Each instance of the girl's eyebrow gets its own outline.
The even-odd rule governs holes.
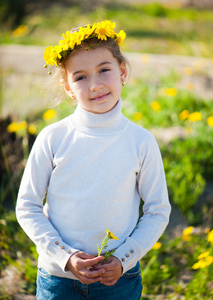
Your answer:
[[[101,67],[102,65],[111,64],[112,64],[112,63],[108,61],[103,61],[105,62],[101,62],[101,63],[97,65],[97,67]],[[75,71],[73,74],[73,76],[79,74],[79,73],[83,73],[85,71],[83,70],[77,70],[79,71]]]

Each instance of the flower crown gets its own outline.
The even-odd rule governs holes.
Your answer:
[[[108,20],[100,22],[92,24],[94,25],[87,24],[86,26],[82,26],[75,30],[70,32],[66,30],[66,34],[63,33],[62,36],[64,39],[59,41],[59,45],[54,46],[50,46],[46,48],[43,56],[46,63],[45,67],[49,66],[49,74],[51,74],[50,70],[50,66],[54,65],[59,66],[60,62],[65,58],[78,46],[83,42],[93,38],[97,38],[101,40],[107,40],[109,37],[115,40],[120,47],[127,34],[121,29],[119,33],[115,33],[114,29],[117,25]]]

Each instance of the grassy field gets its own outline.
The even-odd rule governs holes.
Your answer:
[[[211,97],[205,98],[195,93],[196,88],[192,80],[193,76],[204,79],[209,88],[210,83],[205,66],[201,65],[186,68],[181,72],[170,70],[160,77],[150,76],[132,80],[122,89],[123,111],[124,115],[137,124],[151,130],[158,128],[170,129],[179,128],[183,134],[166,142],[159,140],[160,147],[163,159],[172,208],[179,211],[186,221],[178,235],[173,229],[173,237],[165,233],[153,248],[141,261],[144,291],[142,299],[209,300],[213,298],[213,223],[212,214],[213,194],[212,189],[213,167],[212,147],[213,143],[213,102]],[[128,34],[123,49],[127,51],[136,51],[150,53],[191,55],[212,58],[213,42],[211,38],[213,26],[213,11],[198,11],[191,9],[171,9],[156,5],[118,5],[112,4],[96,8],[88,12],[82,12],[82,7],[76,6],[65,10],[59,6],[52,7],[46,11],[37,11],[32,15],[26,16],[20,28],[12,28],[9,23],[4,24],[0,37],[1,43],[33,45],[43,45],[57,43],[61,33],[73,25],[105,19],[116,21],[119,29],[124,29]],[[18,187],[29,151],[37,135],[44,127],[65,117],[74,111],[74,107],[65,102],[57,107],[24,114],[19,118],[12,115],[0,121],[0,272],[3,279],[15,269],[16,273],[14,285],[19,282],[16,292],[0,281],[0,300],[12,300],[14,293],[35,294],[36,266],[37,257],[36,248],[17,224],[14,212]],[[40,91],[33,74],[26,82],[34,80],[33,84],[23,88],[23,92],[29,93],[29,100],[39,99]],[[15,100],[20,102],[20,95],[11,90],[8,95]]]
[[[47,10],[36,10],[32,13],[24,17],[22,21],[22,27],[16,28],[8,21],[1,24],[2,28],[0,35],[0,44],[11,43],[41,45],[57,44],[62,32],[86,23],[109,19],[116,22],[118,29],[124,29],[127,34],[127,40],[124,46],[124,50],[150,53],[169,54],[187,55],[208,57],[212,58],[213,48],[213,39],[210,38],[213,31],[213,15],[212,11],[204,10],[198,10],[187,8],[170,8],[157,4],[142,5],[138,4],[124,4],[115,2],[109,2],[104,5],[98,5],[95,9],[86,11],[80,6],[74,6],[64,9],[64,7],[59,5],[50,6]]]

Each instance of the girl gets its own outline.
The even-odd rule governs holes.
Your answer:
[[[44,58],[49,65],[57,64],[61,82],[67,94],[78,102],[78,106],[72,115],[52,125],[46,127],[38,136],[29,157],[20,187],[17,204],[17,219],[23,228],[36,245],[39,253],[37,287],[37,299],[98,299],[135,300],[140,299],[142,288],[139,261],[152,247],[162,234],[168,224],[170,209],[162,160],[156,141],[148,131],[129,121],[122,113],[121,88],[127,77],[126,62],[119,47],[125,37],[124,31],[114,33],[115,23],[104,21],[63,34],[64,39],[56,46],[45,49]],[[101,244],[107,227],[119,238],[110,240],[108,250],[116,249],[114,253],[103,263],[104,256],[97,256],[97,244]],[[138,222],[140,198],[144,200],[143,215]],[[46,204],[42,204],[46,194]]]

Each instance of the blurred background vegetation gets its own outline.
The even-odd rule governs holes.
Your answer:
[[[75,107],[66,101],[54,108],[50,102],[56,96],[45,88],[48,76],[42,66],[42,51],[45,46],[58,43],[62,32],[86,23],[109,19],[116,22],[118,30],[125,29],[127,37],[122,48],[133,66],[132,73],[126,86],[122,89],[123,112],[130,120],[148,129],[155,135],[161,149],[173,211],[169,227],[161,239],[141,261],[144,291],[143,299],[213,299],[213,249],[213,158],[212,154],[213,138],[213,41],[212,37],[213,27],[213,4],[211,0],[200,1],[196,0],[134,1],[122,0],[113,1],[101,0],[82,1],[66,0],[61,1],[47,0],[0,0],[0,121],[0,299],[22,299],[35,294],[36,266],[37,256],[35,247],[16,222],[14,210],[19,185],[29,152],[38,133],[46,126],[63,118],[72,113]]]

